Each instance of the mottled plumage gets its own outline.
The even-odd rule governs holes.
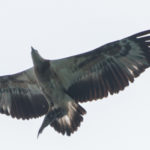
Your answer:
[[[150,66],[150,30],[148,30],[114,42],[105,45],[95,49],[95,50],[85,53],[57,60],[47,60],[42,58],[37,51],[32,48],[32,57],[34,66],[33,67],[18,74],[5,76],[0,77],[0,112],[7,115],[11,115],[13,117],[25,119],[35,118],[40,116],[45,115],[44,120],[38,134],[39,135],[47,125],[51,125],[58,132],[69,135],[75,131],[76,131],[83,119],[83,115],[87,112],[77,103],[100,99],[107,97],[109,93],[112,94],[117,93],[129,85],[129,82],[133,82],[135,77],[138,77],[144,70]]]

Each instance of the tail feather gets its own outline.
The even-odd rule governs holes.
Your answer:
[[[83,117],[82,117],[85,113],[86,115],[86,112],[79,104],[71,102],[69,102],[68,105],[68,110],[67,114],[60,118],[55,120],[55,121],[51,123],[51,126],[55,128],[54,129],[58,132],[63,134],[63,135],[65,134],[69,136],[77,130],[77,129],[80,125],[83,120]]]

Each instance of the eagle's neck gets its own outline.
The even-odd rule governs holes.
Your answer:
[[[50,61],[43,58],[39,55],[38,51],[32,48],[32,52],[31,53],[34,66],[34,68],[35,74],[39,82],[42,81],[42,82],[45,81],[49,80],[50,74]]]
[[[45,61],[45,59],[44,59],[39,55],[38,51],[32,48],[32,52],[31,53],[34,66],[35,67],[41,66]]]

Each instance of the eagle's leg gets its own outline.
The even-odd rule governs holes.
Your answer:
[[[39,130],[38,133],[37,138],[39,135],[39,133],[40,135],[45,127],[46,127],[54,121],[59,118],[63,116],[64,116],[65,112],[63,109],[59,108],[55,109],[49,112],[48,113],[45,117]]]

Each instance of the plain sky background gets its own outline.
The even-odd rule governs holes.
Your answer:
[[[11,74],[24,70],[32,66],[32,62],[30,53],[31,51],[30,47],[32,46],[40,51],[39,52],[44,58],[55,59],[73,55],[88,51],[106,43],[117,40],[141,31],[150,29],[150,0],[63,0],[0,0],[0,75]],[[41,150],[45,149],[57,150],[61,149],[70,150],[78,150],[82,149],[91,150],[91,149],[98,150],[150,150],[150,69],[147,69],[135,82],[117,95],[110,96],[101,100],[87,103],[82,105],[87,111],[87,115],[84,116],[84,121],[79,129],[71,137],[63,136],[54,131],[54,129],[48,126],[38,140],[36,136],[43,119],[43,117],[34,120],[26,121],[18,120],[4,115],[0,115],[0,149],[28,150],[32,149]]]

